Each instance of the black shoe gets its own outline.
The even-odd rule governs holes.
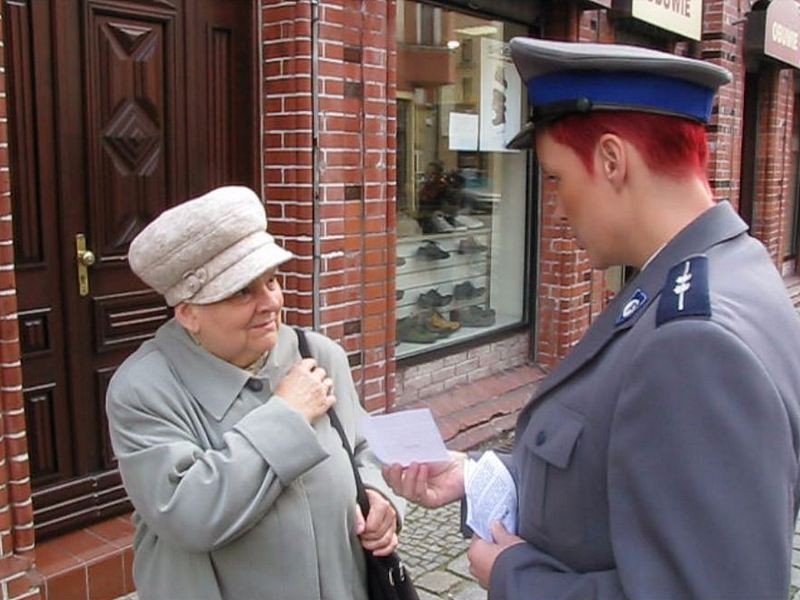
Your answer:
[[[483,252],[489,249],[488,247],[479,243],[473,236],[469,236],[461,240],[460,240],[457,251],[461,254],[471,254]]]
[[[417,299],[417,303],[420,307],[427,308],[433,308],[445,306],[451,302],[454,296],[450,295],[440,295],[436,289],[432,289],[419,295]]]
[[[486,287],[475,287],[470,280],[456,285],[453,287],[453,295],[456,300],[465,300],[480,297],[485,291]]]
[[[449,257],[450,253],[444,250],[434,241],[427,241],[416,250],[416,256],[430,260],[441,260]]]

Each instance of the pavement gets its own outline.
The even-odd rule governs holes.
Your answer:
[[[458,529],[459,517],[459,503],[453,503],[445,507],[432,510],[410,505],[400,537],[400,555],[412,575],[421,600],[445,599],[450,600],[485,600],[486,593],[469,573],[469,566],[466,554],[469,542],[462,537]]]

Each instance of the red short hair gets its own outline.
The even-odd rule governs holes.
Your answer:
[[[599,138],[606,133],[614,133],[631,143],[642,155],[649,168],[655,173],[672,176],[695,174],[705,180],[708,157],[707,137],[704,125],[680,117],[627,111],[599,111],[582,114],[569,115],[548,126],[547,130],[557,142],[568,146],[577,153],[589,172],[593,172],[592,153]]]

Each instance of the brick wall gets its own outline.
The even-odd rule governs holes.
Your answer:
[[[2,40],[2,21],[0,21],[0,409],[2,416],[0,420],[0,594],[3,599],[39,598],[38,589],[27,575],[32,562],[34,541],[31,493],[23,401],[13,256],[8,141],[6,83],[4,46]]]
[[[479,346],[465,351],[399,370],[397,374],[397,406],[403,406],[439,394],[456,386],[470,383],[528,363],[530,341],[528,333],[519,333],[504,339]]]
[[[700,45],[700,58],[728,69],[734,76],[733,82],[721,88],[718,94],[716,108],[709,127],[709,158],[708,179],[716,200],[727,200],[738,207],[740,195],[742,119],[743,113],[745,69],[741,46],[744,38],[744,16],[749,9],[747,0],[706,0],[704,7],[702,41]]]
[[[390,0],[326,0],[315,6],[309,1],[263,1],[265,193],[271,229],[299,258],[286,266],[285,291],[288,322],[315,327],[341,343],[347,351],[358,391],[369,409],[387,408],[393,402],[394,370],[395,150],[395,91],[394,2]],[[314,122],[315,96],[318,119]]]
[[[586,253],[578,248],[566,223],[553,216],[554,203],[553,190],[544,185],[542,192],[540,240],[538,262],[539,278],[538,297],[536,361],[546,367],[552,367],[577,343],[601,306],[603,293],[603,282],[601,274],[594,272],[590,267]],[[605,40],[608,36],[604,11],[594,10],[581,13],[573,3],[547,3],[544,17],[546,25],[545,38],[572,41],[580,39],[587,41]]]

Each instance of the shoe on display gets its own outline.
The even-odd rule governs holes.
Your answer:
[[[450,253],[444,250],[434,241],[427,241],[417,249],[416,254],[418,256],[430,260],[441,260],[449,257]]]
[[[406,259],[403,257],[399,257],[399,255],[396,259],[396,266],[402,266],[406,264]]]
[[[432,308],[445,306],[451,302],[454,296],[450,295],[442,295],[435,289],[431,289],[426,292],[419,295],[417,299],[417,303],[420,307],[427,308]]]
[[[428,234],[449,233],[457,230],[445,219],[445,218],[440,212],[439,214],[435,214],[420,220],[420,225],[421,223],[423,233]]]
[[[455,216],[455,219],[461,224],[465,226],[469,229],[478,229],[486,227],[483,221],[480,220],[465,214],[460,214]]]
[[[488,251],[488,246],[481,244],[472,236],[468,236],[468,237],[460,240],[457,251],[461,254],[473,254]]]
[[[457,330],[461,327],[460,323],[449,321],[439,313],[433,310],[429,310],[423,312],[418,315],[418,320],[421,327],[427,331],[435,334],[441,338],[447,337]]]
[[[396,300],[399,300],[403,298],[404,294],[404,290],[397,289],[396,292]]]
[[[461,322],[453,321],[447,319],[437,311],[433,311],[430,316],[426,321],[426,325],[436,331],[445,333],[447,335],[461,328]]]
[[[494,309],[488,308],[483,308],[476,305],[472,305],[461,309],[455,309],[450,311],[450,318],[451,320],[460,322],[463,327],[488,327],[495,324],[495,313]]]
[[[467,231],[468,228],[466,224],[460,222],[459,217],[456,215],[448,216],[446,215],[442,217],[453,227],[453,231]]]
[[[436,333],[425,329],[416,316],[411,316],[396,320],[396,329],[397,341],[402,342],[429,344],[438,340],[440,336]]]
[[[453,289],[453,295],[456,300],[465,300],[479,297],[484,294],[486,287],[475,287],[471,281],[464,281],[466,282],[456,284]]]

